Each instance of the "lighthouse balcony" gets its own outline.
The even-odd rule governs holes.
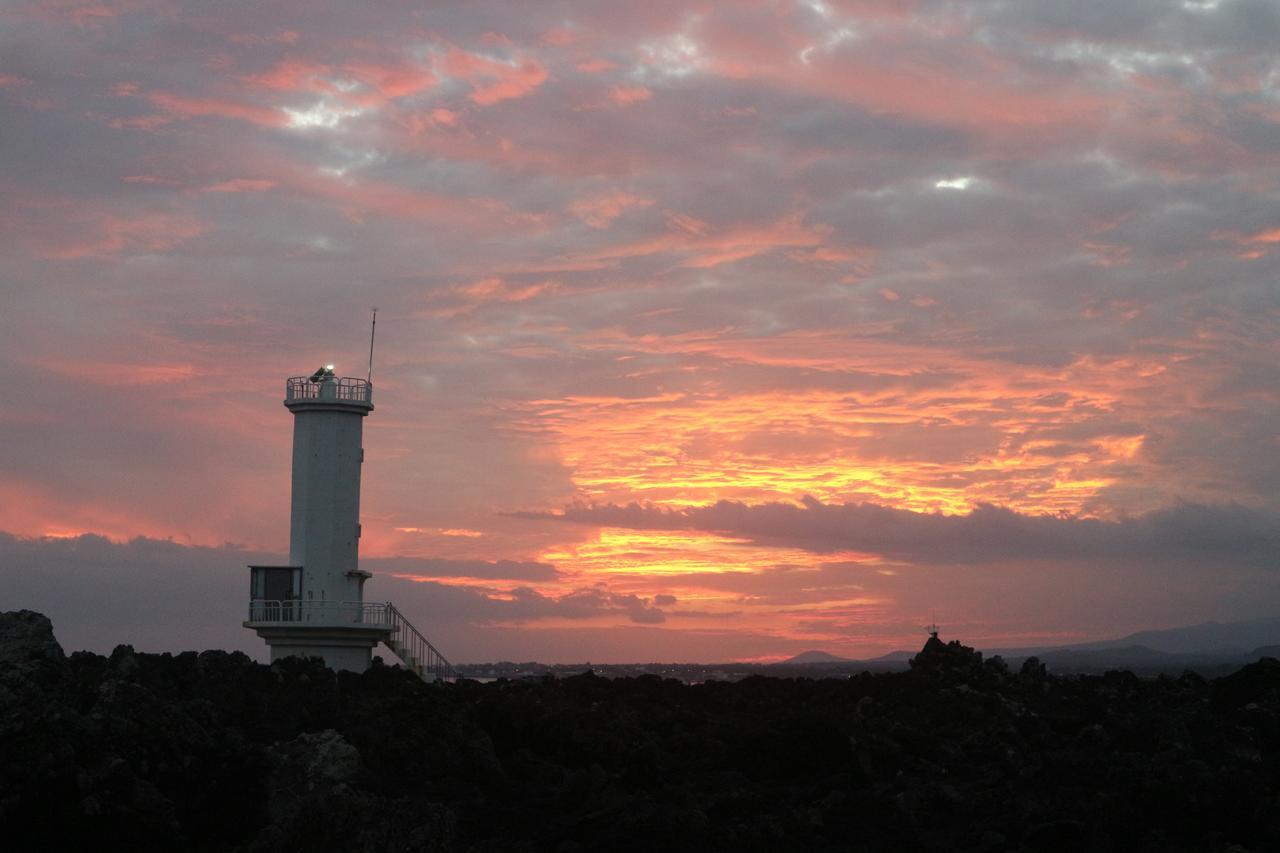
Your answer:
[[[390,603],[375,603],[286,599],[282,600],[254,599],[250,603],[246,626],[251,628],[277,626],[343,627],[352,626],[374,630],[389,631],[393,625],[392,609]]]
[[[286,380],[286,404],[323,401],[367,406],[372,407],[372,384],[364,379],[350,377],[338,378],[331,376],[309,376],[292,377]]]

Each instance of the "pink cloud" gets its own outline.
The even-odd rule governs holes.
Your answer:
[[[120,178],[127,183],[163,186],[181,186],[181,182],[173,179],[152,175],[131,175]]]
[[[625,105],[651,100],[652,92],[644,86],[630,86],[620,85],[612,88],[610,92],[611,99],[618,104]]]
[[[606,228],[616,219],[629,209],[647,207],[653,204],[652,199],[640,197],[626,192],[618,191],[603,195],[593,196],[574,201],[570,206],[571,213],[587,225],[600,229]]]
[[[1275,246],[1280,244],[1280,227],[1263,230],[1249,234],[1225,232],[1218,232],[1213,234],[1213,239],[1234,241],[1241,248],[1235,255],[1243,260],[1257,260],[1268,256]]]
[[[458,112],[443,108],[437,108],[431,112],[430,117],[435,123],[449,127],[453,127],[457,126],[460,116]]]
[[[207,231],[208,224],[187,214],[175,213],[145,213],[131,215],[108,213],[95,216],[75,229],[69,229],[47,241],[42,255],[51,259],[76,259],[113,256],[123,254],[150,254],[166,252]]]
[[[268,190],[278,185],[275,181],[260,179],[252,179],[236,178],[207,186],[202,188],[201,192],[226,193],[251,192],[260,192]]]
[[[368,86],[383,99],[392,100],[412,95],[435,84],[437,79],[430,70],[412,65],[395,64],[385,65],[358,63],[344,66],[345,70],[361,82]]]
[[[170,124],[174,121],[173,115],[153,114],[151,115],[112,119],[107,124],[114,129],[122,129],[152,131]]]
[[[691,268],[709,268],[763,254],[778,248],[821,246],[830,228],[805,224],[798,212],[771,223],[759,225],[750,224],[720,229],[686,214],[671,214],[667,219],[670,229],[664,234],[587,253],[582,259],[599,261],[664,254],[682,255],[679,266]]]
[[[572,44],[578,40],[578,33],[574,28],[563,27],[553,27],[542,34],[541,41],[547,44],[557,46],[564,46]]]
[[[434,84],[437,78],[430,70],[413,64],[354,62],[333,66],[301,58],[292,57],[282,60],[268,72],[243,78],[249,85],[278,91],[316,93],[336,98],[349,105],[366,107],[375,106],[416,93]],[[360,88],[352,88],[352,82],[360,84]]]
[[[1265,230],[1243,238],[1241,242],[1252,244],[1280,244],[1280,228],[1274,228]]]
[[[122,386],[151,385],[186,381],[197,377],[198,372],[195,366],[186,363],[164,364],[113,363],[98,361],[78,361],[50,360],[37,363],[39,367],[69,378],[107,386]]]
[[[370,215],[392,219],[427,219],[439,221],[452,227],[490,229],[500,223],[513,234],[517,227],[527,227],[528,222],[500,201],[476,196],[456,196],[379,181],[344,179],[295,170],[283,183],[291,189],[313,199],[321,199],[331,202],[353,222],[363,223]]]
[[[238,120],[260,125],[274,127],[283,126],[288,123],[285,115],[281,110],[211,98],[187,97],[167,92],[152,92],[147,96],[151,102],[173,114],[183,117],[211,116]]]
[[[470,314],[482,306],[521,303],[543,295],[557,293],[560,289],[559,283],[551,280],[529,283],[512,283],[499,276],[490,276],[469,282],[455,285],[433,293],[427,299],[429,307],[419,312],[417,316],[450,319]],[[518,357],[525,353],[519,348],[508,348],[503,351]],[[536,348],[535,356],[544,357],[548,354],[543,348]]]
[[[582,61],[575,66],[579,72],[593,74],[617,68],[616,63],[600,58],[595,58]]]
[[[334,88],[333,84],[323,79],[323,75],[328,74],[331,70],[329,66],[303,59],[290,57],[282,60],[268,72],[249,76],[244,79],[253,86],[284,91],[333,92]]]
[[[299,32],[292,30],[283,30],[271,35],[263,35],[255,33],[242,33],[232,34],[229,38],[233,43],[247,45],[294,44],[299,40]]]
[[[522,98],[537,89],[548,78],[548,72],[542,65],[530,58],[517,63],[504,62],[457,49],[452,49],[441,59],[441,66],[449,76],[464,80],[472,84],[471,100],[483,106],[489,106],[505,100]]]
[[[510,285],[498,277],[480,280],[455,288],[455,292],[479,301],[522,302],[555,288],[554,282],[545,282],[522,285]]]

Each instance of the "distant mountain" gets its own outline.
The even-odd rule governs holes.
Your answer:
[[[1280,644],[1280,618],[1262,619],[1230,623],[1208,622],[1192,626],[1163,630],[1144,631],[1135,633],[1116,641],[1116,645],[1141,645],[1160,651],[1177,654],[1204,652],[1228,653],[1233,652],[1246,653],[1255,648],[1262,646]]]
[[[1176,655],[1247,655],[1255,648],[1280,644],[1280,618],[1267,618],[1231,623],[1208,622],[1196,625],[1169,629],[1140,631],[1117,639],[1057,646],[993,649],[988,651],[1007,657],[1044,656],[1051,653],[1070,651],[1081,652],[1110,650],[1114,651],[1141,647],[1147,651]]]
[[[816,664],[841,663],[850,661],[850,659],[836,656],[821,650],[809,650],[796,655],[779,663],[784,664]]]
[[[898,650],[870,659],[875,662],[880,662],[905,663],[919,653],[919,650]]]
[[[1251,658],[1271,657],[1280,659],[1280,645],[1274,645],[1272,646],[1265,646],[1259,647],[1253,650],[1250,655]]]
[[[1175,655],[1139,645],[1099,649],[1062,648],[1050,650],[1039,656],[1045,663],[1084,663],[1121,662],[1127,665],[1164,663]]]

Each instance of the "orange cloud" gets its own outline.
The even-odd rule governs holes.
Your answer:
[[[575,258],[580,261],[607,261],[662,254],[679,255],[679,266],[694,268],[709,268],[763,254],[778,248],[809,247],[820,245],[831,230],[825,226],[804,224],[803,215],[796,213],[768,225],[744,225],[719,229],[683,214],[675,214],[668,217],[670,228],[667,233],[654,237],[597,250]]]
[[[1237,257],[1243,260],[1256,260],[1266,257],[1280,241],[1280,228],[1270,228],[1249,234],[1229,231],[1217,231],[1212,234],[1212,239],[1231,241],[1241,248],[1235,253]]]
[[[1163,365],[1083,360],[1063,370],[996,363],[946,350],[906,347],[879,340],[837,342],[825,336],[790,335],[750,340],[710,333],[651,338],[595,336],[601,348],[702,356],[720,361],[804,367],[874,378],[862,392],[809,389],[735,391],[708,386],[704,390],[634,398],[573,397],[529,402],[527,428],[541,430],[555,445],[585,500],[624,502],[638,498],[662,505],[707,504],[718,500],[793,501],[809,494],[826,501],[867,500],[905,509],[962,513],[978,503],[994,503],[1032,512],[1084,511],[1100,493],[1142,460],[1143,435],[1089,425],[1117,407],[1135,382],[1162,377]],[[912,378],[933,374],[941,378],[920,383]]]
[[[560,288],[556,282],[547,281],[524,284],[512,284],[499,277],[490,277],[454,286],[433,293],[428,299],[432,306],[423,312],[421,316],[454,317],[468,313],[483,305],[525,302],[538,296],[555,292]],[[506,349],[510,354],[519,354],[515,349]]]

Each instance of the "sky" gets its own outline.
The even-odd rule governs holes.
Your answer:
[[[288,552],[291,417],[281,404],[285,379],[333,362],[341,375],[365,376],[371,308],[378,308],[373,412],[365,422],[361,552],[370,600],[393,600],[451,660],[640,661],[774,660],[811,648],[857,657],[919,646],[934,615],[947,636],[990,647],[1096,640],[1143,629],[1275,615],[1280,599],[1280,7],[1268,0],[941,2],[738,0],[727,2],[204,3],[169,0],[9,0],[0,9],[0,517],[1,609],[41,609],[68,648],[239,648],[263,658],[264,644],[242,627],[249,564]]]

